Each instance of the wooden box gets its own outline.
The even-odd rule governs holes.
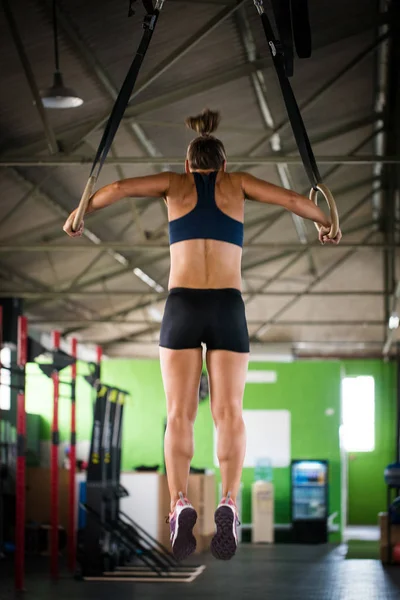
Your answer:
[[[197,542],[197,548],[196,552],[199,553],[207,550],[215,531],[214,514],[216,507],[216,500],[215,477],[213,474],[209,475],[200,475],[194,474],[189,476],[188,495],[189,499],[195,508],[198,514],[198,519],[194,531]],[[170,548],[170,531],[169,526],[166,522],[170,508],[170,499],[166,475],[160,476],[159,500],[159,519],[158,538],[160,542],[168,548]]]
[[[30,467],[26,471],[26,522],[35,522],[41,525],[49,524],[51,512],[51,474],[50,469]],[[69,478],[69,471],[59,468],[59,525],[66,530],[68,529],[68,500]]]
[[[388,542],[387,529],[387,521],[388,517],[387,513],[383,512],[379,514],[380,539],[381,546],[387,546]],[[391,526],[391,545],[400,544],[400,525],[396,524]]]

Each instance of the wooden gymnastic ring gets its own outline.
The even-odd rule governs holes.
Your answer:
[[[321,183],[316,185],[316,189],[312,188],[308,197],[318,206],[318,191],[322,193],[329,207],[331,220],[331,227],[328,236],[330,239],[334,239],[336,237],[339,230],[339,217],[335,201],[332,194],[327,186]],[[317,223],[314,224],[319,232],[321,226]]]
[[[96,183],[96,176],[91,176],[88,180],[85,189],[83,193],[75,216],[73,221],[72,228],[74,232],[78,231],[81,224],[83,220],[85,214]]]

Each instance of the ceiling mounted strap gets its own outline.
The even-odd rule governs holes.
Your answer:
[[[154,14],[156,10],[161,10],[163,2],[157,1],[153,2],[153,0],[142,0],[142,2],[147,14]],[[130,17],[134,15],[136,12],[134,8],[134,4],[138,1],[136,0],[129,0],[128,16]]]
[[[156,0],[154,4],[151,0],[143,0],[146,12],[143,22],[143,34],[138,49],[123,83],[107,123],[96,154],[90,173],[89,177],[73,222],[73,230],[77,231],[82,223],[90,198],[93,193],[95,185],[108,154],[126,109],[128,105],[139,73],[151,41],[164,0]],[[133,2],[130,5],[130,10],[133,10],[132,6]]]
[[[308,0],[291,0],[291,8],[292,16],[293,32],[297,56],[302,59],[309,58],[312,52],[312,42]]]
[[[283,61],[286,75],[289,77],[293,76],[294,64],[293,36],[292,27],[291,0],[272,0],[272,5],[280,43],[283,56]]]
[[[339,224],[336,208],[332,195],[326,187],[322,187],[322,180],[302,117],[292,88],[285,69],[284,50],[280,42],[275,35],[269,19],[264,8],[263,0],[253,0],[259,14],[261,18],[263,27],[281,89],[288,116],[303,164],[312,188],[315,192],[320,191],[323,193],[329,204],[331,211],[332,229],[331,227],[330,237],[336,237],[337,231]],[[313,195],[313,199],[316,200],[316,195]]]
[[[128,17],[132,17],[135,13],[135,11],[133,7],[135,3],[138,0],[129,0],[128,13]]]

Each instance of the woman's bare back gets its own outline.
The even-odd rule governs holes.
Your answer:
[[[240,247],[226,242],[208,239],[193,239],[179,242],[171,245],[171,267],[169,283],[169,288],[180,287],[185,287],[205,289],[212,288],[232,288],[241,289],[241,261],[242,251]],[[218,208],[230,217],[243,223],[244,219],[244,196],[241,184],[241,178],[239,174],[230,174],[220,170],[217,177],[215,189],[215,198]],[[168,214],[169,221],[183,217],[194,209],[197,203],[197,192],[193,174],[172,174],[167,198]]]

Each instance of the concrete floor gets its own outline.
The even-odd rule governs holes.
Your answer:
[[[398,600],[400,596],[400,567],[383,568],[380,562],[371,560],[345,560],[343,546],[297,546],[282,544],[273,546],[259,546],[243,545],[233,561],[226,563],[217,562],[209,555],[196,557],[196,564],[206,564],[206,570],[192,584],[152,583],[146,584],[111,582],[93,583],[76,581],[67,576],[54,585],[49,581],[47,563],[27,576],[26,585],[27,591],[24,597],[28,600],[111,600],[116,597],[120,600],[155,600],[172,598],[190,600],[220,600],[224,598],[262,600]],[[14,597],[11,569],[6,570],[0,567],[0,600],[10,600]]]

